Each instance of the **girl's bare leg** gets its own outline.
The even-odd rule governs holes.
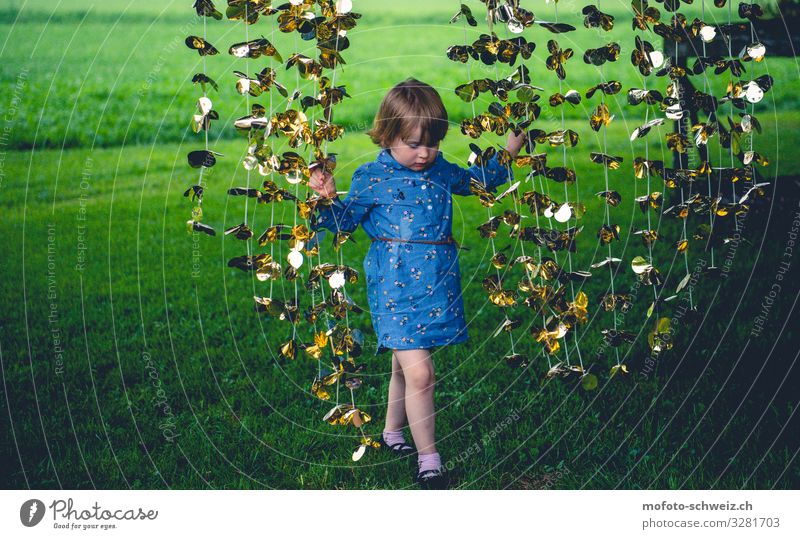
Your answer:
[[[420,455],[437,453],[435,442],[435,415],[433,394],[435,382],[434,367],[429,351],[425,349],[415,350],[395,350],[394,354],[401,369],[405,384],[405,410],[414,442]]]
[[[401,431],[405,425],[407,420],[405,404],[405,400],[406,384],[404,376],[396,355],[393,352],[392,361],[392,373],[389,384],[386,420],[384,431]]]

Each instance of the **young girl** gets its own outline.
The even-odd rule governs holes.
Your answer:
[[[465,321],[456,244],[452,236],[452,194],[470,195],[470,180],[474,178],[493,190],[508,180],[511,172],[494,157],[483,166],[464,169],[445,160],[438,148],[448,129],[448,116],[439,94],[429,85],[411,78],[393,87],[383,99],[369,136],[381,149],[375,161],[364,164],[355,171],[347,197],[343,200],[338,199],[333,175],[317,168],[311,174],[310,187],[321,196],[333,198],[332,205],[320,208],[313,230],[323,227],[333,231],[354,231],[360,224],[372,241],[364,262],[372,323],[378,337],[378,354],[389,349],[393,354],[385,427],[381,439],[382,445],[400,454],[413,454],[413,448],[405,442],[402,430],[407,419],[417,449],[419,469],[417,480],[423,488],[442,488],[445,481],[441,459],[435,444],[434,427],[434,367],[430,353],[431,348],[466,341],[468,336]],[[516,157],[525,139],[511,133],[505,148]]]

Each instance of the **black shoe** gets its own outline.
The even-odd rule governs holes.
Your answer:
[[[393,444],[390,447],[385,441],[382,434],[381,435],[379,441],[381,447],[390,451],[396,455],[405,457],[410,456],[416,454],[416,451],[413,446],[405,442],[401,442]]]
[[[448,488],[448,479],[442,469],[438,470],[427,470],[418,474],[416,480],[421,489],[430,490],[444,490]]]

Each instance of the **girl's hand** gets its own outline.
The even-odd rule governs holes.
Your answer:
[[[312,169],[309,181],[309,187],[321,196],[331,198],[336,196],[336,189],[334,177],[331,173],[319,166]]]
[[[516,157],[524,145],[526,138],[525,132],[521,132],[518,136],[512,131],[510,131],[508,137],[507,145],[506,146],[506,150],[510,153],[512,157]]]

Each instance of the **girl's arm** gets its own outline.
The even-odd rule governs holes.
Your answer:
[[[332,199],[331,205],[317,204],[318,215],[316,219],[311,220],[311,229],[315,231],[324,228],[334,232],[352,232],[363,222],[374,204],[370,196],[371,192],[368,188],[368,182],[364,174],[359,169],[354,173],[349,191],[345,199],[341,200],[336,192],[333,176],[328,172],[315,169],[308,185],[316,192],[321,195]]]
[[[509,166],[500,164],[496,154],[483,166],[474,165],[468,169],[457,167],[451,187],[451,192],[462,196],[468,196],[472,194],[470,190],[470,182],[473,178],[485,185],[488,191],[493,191],[500,185],[513,178],[513,174]],[[524,133],[517,135],[510,131],[508,138],[506,149],[512,157],[516,157],[524,143],[525,139]]]

